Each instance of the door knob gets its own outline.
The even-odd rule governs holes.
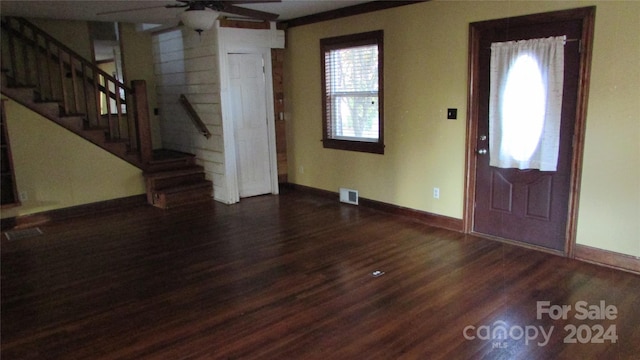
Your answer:
[[[478,154],[483,155],[487,153],[487,149],[478,149],[477,152]]]

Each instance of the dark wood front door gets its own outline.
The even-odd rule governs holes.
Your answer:
[[[515,24],[508,22],[500,22],[494,27],[484,29],[480,32],[478,54],[478,105],[477,132],[475,142],[476,153],[475,200],[473,215],[473,231],[479,233],[517,241],[561,251],[565,250],[568,212],[571,190],[572,163],[574,134],[580,77],[580,40],[582,36],[582,20],[565,20],[559,21],[551,18],[547,21],[534,24]],[[564,78],[559,153],[557,171],[522,170],[501,168],[490,166],[489,133],[489,118],[490,69],[491,43],[496,42],[542,38],[565,35],[568,40],[565,45],[564,58]]]

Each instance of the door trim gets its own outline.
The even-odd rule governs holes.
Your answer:
[[[571,168],[570,190],[567,222],[565,236],[564,256],[573,258],[576,241],[576,232],[584,145],[585,127],[591,63],[595,16],[595,6],[507,18],[471,23],[469,29],[469,64],[468,73],[469,77],[468,95],[467,120],[465,184],[465,196],[463,214],[464,233],[473,233],[473,223],[475,207],[476,172],[477,160],[475,152],[477,147],[479,109],[479,66],[480,40],[484,31],[496,28],[505,28],[509,26],[524,26],[558,21],[581,20],[582,26],[580,64],[576,116],[574,127],[573,150]]]

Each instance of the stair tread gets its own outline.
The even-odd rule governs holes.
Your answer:
[[[36,86],[35,84],[9,84],[8,87],[14,89],[22,89],[33,90],[37,87]]]
[[[165,170],[153,172],[149,172],[144,174],[145,178],[156,179],[160,179],[180,176],[203,172],[204,168],[198,165],[192,165],[169,170]]]
[[[160,149],[158,150],[154,150],[153,154],[153,158],[150,162],[150,164],[159,164],[171,162],[178,162],[188,160],[195,158],[196,155],[177,151],[170,150]]]
[[[84,126],[84,130],[89,131],[108,131],[109,129],[109,127],[105,126]]]
[[[50,99],[36,99],[35,98],[34,103],[39,104],[58,104],[58,105],[64,100]]]
[[[121,138],[122,139],[114,138],[109,138],[107,137],[105,141],[105,143],[118,144],[127,144],[130,142],[128,141],[130,140]]]
[[[171,194],[184,192],[192,190],[203,189],[208,188],[212,188],[212,182],[208,180],[203,180],[198,182],[182,185],[165,188],[153,191],[156,193],[163,194]]]
[[[149,165],[153,166],[154,165],[166,165],[174,163],[187,163],[193,159],[189,157],[185,157],[183,158],[164,159],[162,160],[151,160],[149,161]]]

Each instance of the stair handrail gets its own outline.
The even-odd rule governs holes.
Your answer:
[[[131,88],[103,70],[96,66],[91,62],[80,55],[76,52],[59,41],[35,25],[23,18],[17,17],[11,17],[22,25],[28,27],[33,31],[47,40],[66,53],[73,56],[74,60],[78,61],[82,65],[86,65],[94,70],[111,82],[118,83],[119,87],[125,88],[128,92],[132,92]],[[7,30],[16,33],[15,29],[9,28],[3,21],[2,26]],[[116,94],[108,90],[109,95],[115,99]],[[33,41],[30,39],[23,39],[26,41]],[[121,101],[126,100],[121,97]],[[46,51],[46,49],[39,48],[42,50]],[[41,44],[35,44],[39,46]]]
[[[137,94],[133,87],[129,87],[40,28],[23,18],[15,17],[3,17],[2,28],[9,32],[10,61],[15,79],[22,75],[27,83],[35,77],[36,86],[42,95],[49,91],[50,98],[54,99],[54,83],[53,72],[59,72],[60,87],[55,90],[61,92],[62,100],[61,105],[66,115],[80,113],[81,105],[86,112],[87,126],[101,126],[101,116],[106,116],[108,125],[106,131],[112,141],[127,141],[131,151],[148,154],[151,149],[140,149],[138,145],[150,145],[149,141],[141,141],[141,137],[150,137],[150,129],[140,129],[139,117],[147,117],[142,123],[148,124],[148,109],[143,109],[136,103],[141,102],[147,104],[146,91],[138,91],[142,94]],[[17,40],[24,41],[22,59],[25,64],[18,65],[16,50]],[[58,70],[52,71],[51,64],[47,62],[43,65],[39,62],[38,55],[42,56],[43,52],[47,61],[57,62]],[[126,111],[129,105],[127,99],[128,94],[132,96],[134,100],[132,111]],[[90,91],[89,86],[93,88],[93,107],[89,103]],[[34,53],[30,59],[27,46],[32,46]],[[65,78],[71,78],[70,90],[65,83]],[[78,76],[82,82],[82,94],[78,88]],[[29,68],[29,61],[34,61],[35,70]],[[84,103],[80,104],[80,95],[84,95]],[[40,73],[43,67],[47,70],[45,75]],[[102,100],[106,108],[106,114],[102,114],[105,109],[101,105]],[[48,83],[42,84],[42,78],[47,78]],[[19,67],[23,68],[23,74],[19,74]],[[95,114],[93,122],[88,118]],[[143,99],[136,99],[136,97],[146,97]],[[143,163],[147,160],[143,155]],[[128,112],[134,116],[127,116]],[[104,102],[101,93],[105,96]]]
[[[86,65],[99,73],[112,82],[118,83],[121,87],[126,89],[130,92],[132,92],[132,88],[123,83],[119,80],[93,64],[93,63],[82,56],[49,34],[32,23],[21,17],[10,17],[17,21],[22,25],[27,27],[36,32],[48,41],[52,43],[57,47],[61,49],[66,53],[71,55],[82,64]],[[5,28],[10,31],[15,31],[13,28]],[[1,26],[5,27],[4,21]]]
[[[207,139],[211,137],[211,134],[206,126],[198,114],[195,109],[184,94],[181,94],[179,99],[180,103],[187,112],[188,113],[196,128],[201,134],[207,138]]]

